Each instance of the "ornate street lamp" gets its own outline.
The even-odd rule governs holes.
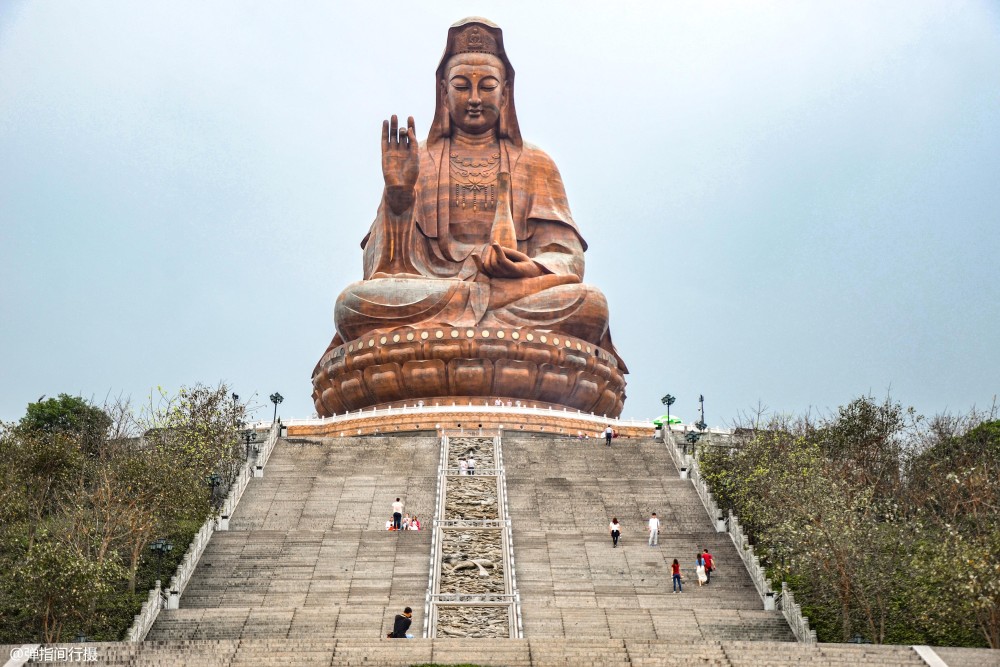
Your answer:
[[[667,408],[667,422],[666,427],[668,433],[670,429],[670,407],[675,403],[676,399],[673,395],[667,394],[660,400]],[[667,443],[671,442],[669,439]]]
[[[270,397],[271,402],[274,403],[275,408],[274,409],[274,414],[272,422],[276,421],[276,415],[277,405],[283,402],[283,398],[280,393],[274,392]]]
[[[684,454],[687,455],[687,450],[689,444],[692,450],[692,455],[694,454],[696,445],[701,436],[701,434],[694,431],[688,431],[685,436],[686,443],[684,447]]]
[[[221,483],[222,479],[217,473],[212,473],[206,480],[207,485],[210,487],[211,491],[210,502],[215,506],[216,500],[217,490]]]
[[[700,418],[699,422],[694,425],[702,432],[706,431],[707,425],[704,419],[704,399],[703,395],[699,395],[700,411]]]
[[[251,448],[251,444],[256,441],[257,436],[256,431],[247,429],[243,435],[246,445],[246,459],[249,460]]]
[[[150,545],[150,549],[157,555],[157,580],[161,580],[162,560],[163,556],[171,551],[173,547],[172,543],[168,540],[164,538],[158,538]]]

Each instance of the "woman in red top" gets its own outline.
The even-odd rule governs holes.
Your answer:
[[[680,566],[678,560],[674,559],[671,567],[672,571],[673,591],[675,593],[682,592],[681,576],[680,571]]]

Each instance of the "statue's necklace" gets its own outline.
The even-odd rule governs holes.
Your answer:
[[[496,191],[497,175],[501,164],[499,152],[468,156],[452,150],[450,154],[450,176],[453,187],[452,205],[464,209],[470,206],[473,211],[486,210],[496,207]]]

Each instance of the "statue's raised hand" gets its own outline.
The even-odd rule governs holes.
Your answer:
[[[413,116],[408,118],[406,130],[401,130],[398,126],[397,115],[392,115],[391,120],[383,121],[381,146],[383,175],[386,187],[386,199],[394,213],[401,214],[412,206],[414,199],[414,189],[419,172],[419,152],[415,133]]]

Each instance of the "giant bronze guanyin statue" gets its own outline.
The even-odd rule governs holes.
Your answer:
[[[572,217],[559,171],[546,153],[522,140],[514,102],[514,71],[504,49],[501,29],[484,19],[471,18],[452,25],[435,80],[436,110],[426,142],[418,146],[412,116],[401,129],[395,116],[382,124],[382,166],[385,188],[376,218],[361,244],[364,251],[364,279],[349,286],[338,297],[335,308],[336,335],[313,372],[314,400],[318,413],[324,416],[374,405],[423,400],[427,405],[471,397],[531,404],[553,404],[611,416],[619,415],[623,406],[626,368],[611,342],[607,301],[599,290],[583,283],[585,243]]]

